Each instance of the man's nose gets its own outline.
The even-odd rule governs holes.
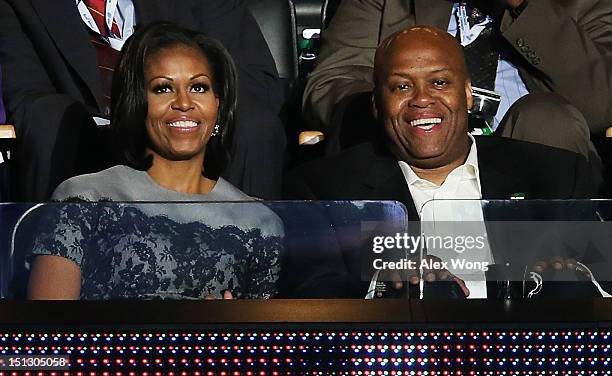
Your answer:
[[[413,96],[411,99],[410,104],[413,106],[423,108],[427,107],[432,104],[433,104],[434,100],[429,89],[422,85],[416,85],[414,89]]]

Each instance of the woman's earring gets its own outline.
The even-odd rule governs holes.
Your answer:
[[[219,133],[220,129],[220,125],[218,123],[214,125],[214,129],[211,135],[211,137],[217,136]]]

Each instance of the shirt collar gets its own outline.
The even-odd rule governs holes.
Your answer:
[[[468,133],[468,136],[471,142],[470,150],[468,156],[464,165],[470,167],[468,170],[472,177],[475,177],[477,181],[479,187],[481,186],[478,159],[477,151],[476,142],[473,136]]]
[[[470,177],[476,178],[478,187],[481,187],[476,142],[473,136],[468,133],[468,138],[470,139],[471,143],[468,155],[463,165],[459,166],[450,173],[449,175],[460,169],[465,169]],[[411,186],[419,182],[434,187],[438,187],[433,183],[428,181],[417,176],[410,166],[405,161],[399,161],[400,166],[409,186]]]

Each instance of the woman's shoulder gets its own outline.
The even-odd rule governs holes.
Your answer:
[[[220,201],[256,201],[260,199],[253,197],[248,195],[223,178],[219,177],[213,189],[209,194],[209,198]]]
[[[247,228],[259,228],[264,236],[282,236],[284,233],[282,222],[279,216],[260,199],[255,197],[250,196],[240,190],[227,181],[222,178],[219,178],[215,187],[215,200],[220,197],[220,201],[232,201],[232,203],[224,207],[233,218],[234,223],[240,227]]]
[[[70,178],[60,184],[55,190],[52,196],[52,201],[62,201],[74,199],[89,201],[114,200],[121,200],[122,198],[118,196],[124,187],[131,184],[137,185],[142,172],[123,165],[117,165],[99,172],[81,175]]]

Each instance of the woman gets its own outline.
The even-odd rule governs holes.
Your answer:
[[[27,295],[34,299],[195,298],[269,297],[275,293],[282,228],[277,217],[261,204],[244,205],[224,203],[202,205],[186,204],[122,204],[105,202],[95,204],[73,203],[44,208],[45,216],[53,219],[43,222],[33,252],[35,256]],[[246,201],[252,199],[218,176],[228,161],[228,151],[236,105],[236,74],[234,65],[227,51],[217,41],[169,23],[155,23],[137,31],[125,45],[115,74],[112,93],[112,125],[124,164],[93,174],[71,178],[60,185],[52,197],[57,200],[102,201]]]

